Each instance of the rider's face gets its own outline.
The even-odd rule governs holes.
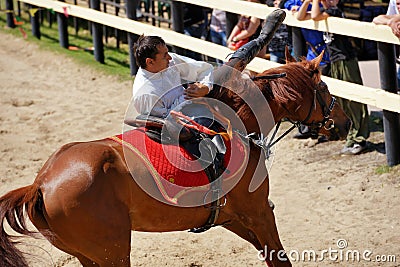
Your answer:
[[[158,52],[153,60],[152,64],[153,66],[153,72],[159,72],[168,68],[169,64],[169,61],[173,58],[169,55],[168,50],[168,48],[164,45],[160,45],[156,48],[158,48]]]

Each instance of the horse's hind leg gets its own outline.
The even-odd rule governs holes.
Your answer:
[[[77,252],[69,248],[60,240],[52,234],[49,234],[51,230],[41,228],[40,231],[49,241],[52,245],[65,252],[71,255],[76,257],[82,265],[84,267],[90,266],[93,267],[99,267],[99,265],[88,258]]]
[[[102,210],[92,211],[81,209],[74,211],[69,210],[71,213],[64,217],[60,217],[53,225],[58,224],[53,228],[65,245],[78,253],[71,252],[71,254],[77,257],[83,266],[95,266],[104,267],[113,266],[126,267],[130,266],[130,243],[131,233],[129,215],[127,211],[123,212],[115,204],[113,208],[106,211]]]
[[[102,267],[115,266],[126,267],[130,266],[130,240],[131,232],[129,223],[124,225],[119,223],[109,221],[116,218],[121,221],[121,217],[115,217],[111,213],[108,221],[99,220],[81,223],[82,227],[74,220],[74,224],[68,218],[64,218],[65,223],[58,223],[57,227],[54,227],[54,230],[67,246],[59,246],[56,241],[52,243],[57,247],[66,252],[74,256],[76,256],[83,266],[97,266]],[[90,224],[93,229],[89,229]]]
[[[46,211],[45,215],[50,231],[54,234],[54,238],[60,241],[51,243],[68,253],[75,256],[79,259],[83,266],[98,266],[103,267],[114,266],[125,267],[130,266],[130,259],[131,223],[128,209],[125,204],[119,200],[111,189],[100,190],[98,187],[104,186],[103,185],[94,185],[78,197],[72,196],[64,196],[63,203],[53,195],[49,195],[45,202]],[[64,205],[64,203],[73,203],[74,205]],[[80,201],[69,201],[76,199]]]
[[[53,233],[50,229],[45,217],[47,214],[45,210],[41,210],[41,212],[36,212],[32,214],[31,219],[32,222],[39,231],[52,245],[65,252],[71,255],[76,257],[82,265],[84,267],[90,266],[93,267],[99,267],[99,265],[87,258],[81,254],[70,248],[59,239],[56,234]]]
[[[87,258],[82,255],[78,256],[75,255],[78,259],[80,263],[81,263],[83,267],[90,267],[88,266],[97,267],[101,266],[91,260]]]

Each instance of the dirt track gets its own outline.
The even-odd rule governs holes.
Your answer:
[[[374,173],[377,167],[385,164],[383,132],[373,131],[370,140],[370,151],[359,156],[345,157],[339,155],[343,142],[330,142],[317,145],[312,140],[296,140],[288,137],[279,143],[271,173],[271,198],[276,204],[275,212],[281,239],[287,250],[314,250],[318,253],[329,248],[337,249],[336,240],[345,239],[348,243],[346,250],[372,250],[372,258],[379,254],[396,255],[398,263],[357,262],[336,262],[326,259],[322,262],[294,262],[294,266],[324,266],[328,265],[351,266],[400,266],[400,168],[385,174]],[[0,195],[13,189],[32,183],[37,172],[52,152],[65,143],[97,139],[119,133],[122,128],[122,122],[131,92],[131,82],[118,82],[115,78],[97,74],[92,70],[76,64],[66,57],[40,50],[34,45],[22,39],[0,33],[0,87],[1,99],[0,122],[1,161],[0,176]],[[155,234],[133,233],[131,258],[132,266],[264,266],[257,258],[257,251],[244,241],[221,228],[217,228],[203,234],[196,235],[183,232]],[[25,239],[22,248],[30,253],[28,258],[32,266],[80,266],[76,259],[52,247],[44,240]]]

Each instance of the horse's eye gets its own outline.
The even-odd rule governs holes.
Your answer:
[[[323,81],[321,80],[318,86],[320,90],[328,90],[328,88],[327,84]]]

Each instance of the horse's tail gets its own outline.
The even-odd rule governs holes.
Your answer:
[[[15,245],[19,243],[11,240],[16,237],[6,233],[4,229],[4,220],[6,220],[10,227],[16,232],[23,235],[33,236],[37,233],[27,229],[24,216],[24,209],[31,216],[37,207],[38,199],[41,199],[41,194],[39,190],[38,185],[34,183],[34,184],[14,190],[8,193],[0,198],[0,258],[4,267],[24,267],[28,265],[21,251],[17,249]]]

